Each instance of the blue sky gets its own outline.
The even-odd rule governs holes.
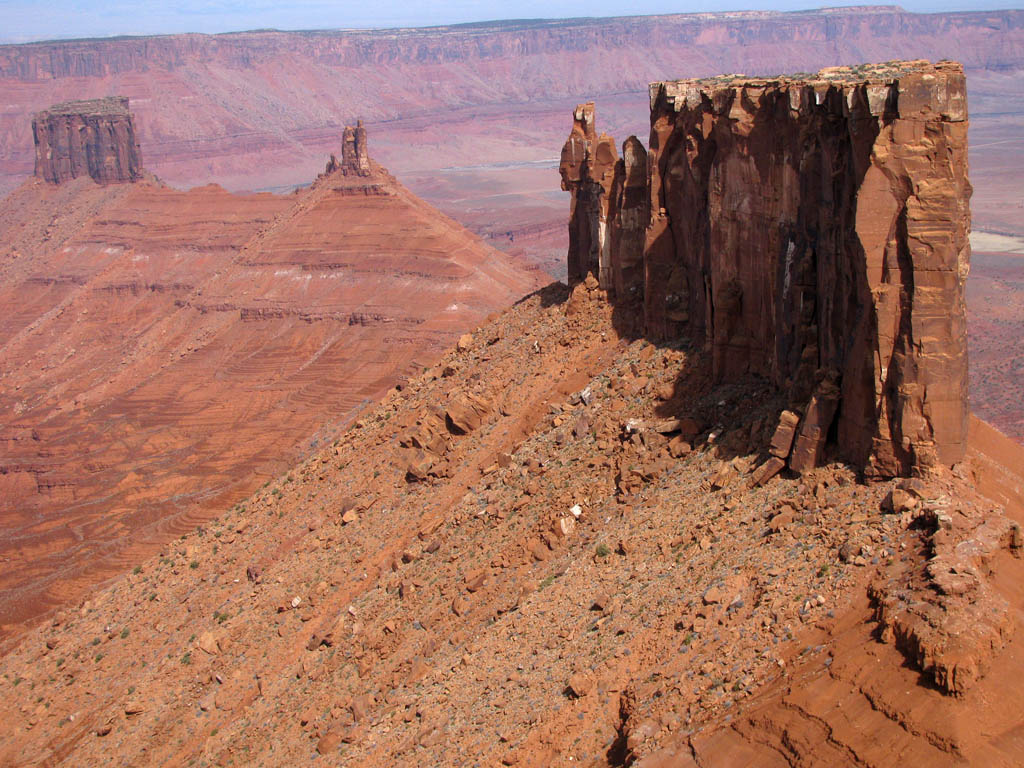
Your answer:
[[[178,2],[156,2],[145,0],[0,0],[0,41],[13,42],[72,37],[189,32],[221,32],[261,28],[298,29],[417,26],[510,18],[546,18],[695,12],[750,9],[797,10],[815,7],[864,4],[864,0],[817,3],[801,0],[683,0],[675,3],[664,0],[635,0],[631,2],[600,0],[520,0],[516,3],[474,2],[467,0],[372,0],[365,2],[319,0],[271,1],[265,0],[182,0]],[[901,4],[905,9],[920,12],[1024,7],[1023,0],[985,0],[973,3],[963,0],[905,0]]]

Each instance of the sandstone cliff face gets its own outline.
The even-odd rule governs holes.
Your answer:
[[[860,68],[831,68],[809,79],[750,79],[735,77],[655,83],[651,87],[651,132],[646,185],[651,205],[644,248],[639,255],[634,235],[619,236],[596,266],[588,242],[577,236],[569,246],[570,281],[592,273],[654,340],[688,335],[706,341],[717,380],[749,374],[763,375],[789,392],[804,414],[789,438],[793,448],[779,457],[802,473],[817,463],[827,438],[837,442],[846,458],[873,474],[894,475],[962,459],[967,435],[967,366],[964,285],[968,271],[970,226],[965,78],[960,64],[916,61]],[[587,144],[579,161],[579,112],[562,161],[563,187],[574,192],[572,233],[585,230],[580,203],[595,197],[589,169],[599,167],[598,142]],[[583,211],[611,209],[613,220],[588,225],[632,234],[645,211],[635,198],[609,188]],[[618,164],[617,175],[639,184],[635,162]],[[633,158],[639,154],[633,138],[626,145]]]
[[[32,122],[32,128],[35,146],[35,176],[53,183],[62,183],[81,176],[89,176],[99,183],[133,182],[141,178],[142,168],[141,151],[136,136],[132,116],[128,110],[128,98],[112,97],[103,99],[68,102],[56,105],[36,114]]]

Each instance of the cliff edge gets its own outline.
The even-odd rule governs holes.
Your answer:
[[[969,268],[970,186],[967,177],[967,117],[965,75],[959,63],[915,61],[823,69],[817,75],[758,79],[735,76],[653,83],[650,87],[651,129],[649,153],[634,136],[626,140],[619,160],[612,137],[595,133],[593,104],[579,105],[561,160],[562,187],[572,193],[568,265],[571,284],[592,274],[621,309],[622,320],[656,341],[688,336],[705,341],[716,381],[753,373],[766,378],[789,394],[793,408],[784,414],[766,475],[788,466],[801,474],[820,462],[827,442],[836,444],[842,457],[874,476],[905,475],[959,462],[965,455],[968,412],[964,286]]]

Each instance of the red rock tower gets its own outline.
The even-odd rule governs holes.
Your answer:
[[[609,218],[609,209],[617,159],[613,138],[604,134],[597,136],[594,124],[594,103],[590,102],[576,107],[572,132],[562,151],[560,166],[562,189],[572,193],[570,220],[569,278],[572,283],[582,281],[589,272],[600,280],[602,287],[607,287],[611,278]]]
[[[632,302],[637,324],[650,339],[703,338],[717,381],[753,374],[768,378],[790,394],[798,420],[778,464],[802,473],[819,462],[826,442],[834,442],[845,458],[871,475],[904,475],[961,461],[966,449],[968,412],[965,283],[969,267],[970,187],[967,177],[967,117],[965,76],[959,63],[916,61],[824,69],[814,77],[757,79],[735,76],[651,84],[651,147],[641,179],[642,147],[631,137],[614,174],[607,170],[615,155],[610,139],[594,137],[592,104],[579,106],[561,159],[562,187],[573,192],[568,261],[570,283],[593,274],[619,303]],[[639,255],[635,234],[641,220],[647,231]],[[637,201],[636,187],[642,182],[649,209]]]
[[[35,145],[35,175],[49,182],[59,184],[81,176],[89,176],[99,183],[104,184],[136,181],[142,177],[142,161],[128,99],[123,97],[111,97],[102,99],[61,103],[36,114],[33,120],[33,133]]]
[[[360,119],[355,127],[345,126],[343,137],[341,167],[345,175],[370,176],[370,170],[367,143],[367,132]]]

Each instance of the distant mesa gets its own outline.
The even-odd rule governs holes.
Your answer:
[[[343,175],[367,177],[371,175],[371,169],[367,145],[367,133],[362,120],[358,120],[356,127],[346,126],[343,133],[342,152],[342,159],[340,164],[335,155],[331,155],[325,172],[329,174],[340,170]]]
[[[133,182],[142,178],[142,159],[132,115],[129,110],[129,99],[125,97],[110,97],[101,99],[64,102],[35,114],[32,125],[35,147],[35,176],[55,184],[63,183],[82,176],[89,176],[99,184]]]
[[[593,103],[578,106],[561,161],[562,188],[572,193],[568,271],[571,285],[590,280],[613,297],[621,321],[657,341],[687,336],[705,345],[717,381],[748,375],[764,376],[789,394],[793,406],[789,422],[780,425],[782,448],[767,471],[806,471],[819,463],[826,443],[834,443],[844,458],[874,476],[908,475],[964,459],[968,421],[965,283],[968,271],[971,187],[967,178],[967,117],[965,77],[960,63],[914,61],[855,67],[832,67],[809,77],[749,78],[742,76],[655,83],[650,86],[651,150],[630,136],[619,160],[613,138],[595,132]]]

